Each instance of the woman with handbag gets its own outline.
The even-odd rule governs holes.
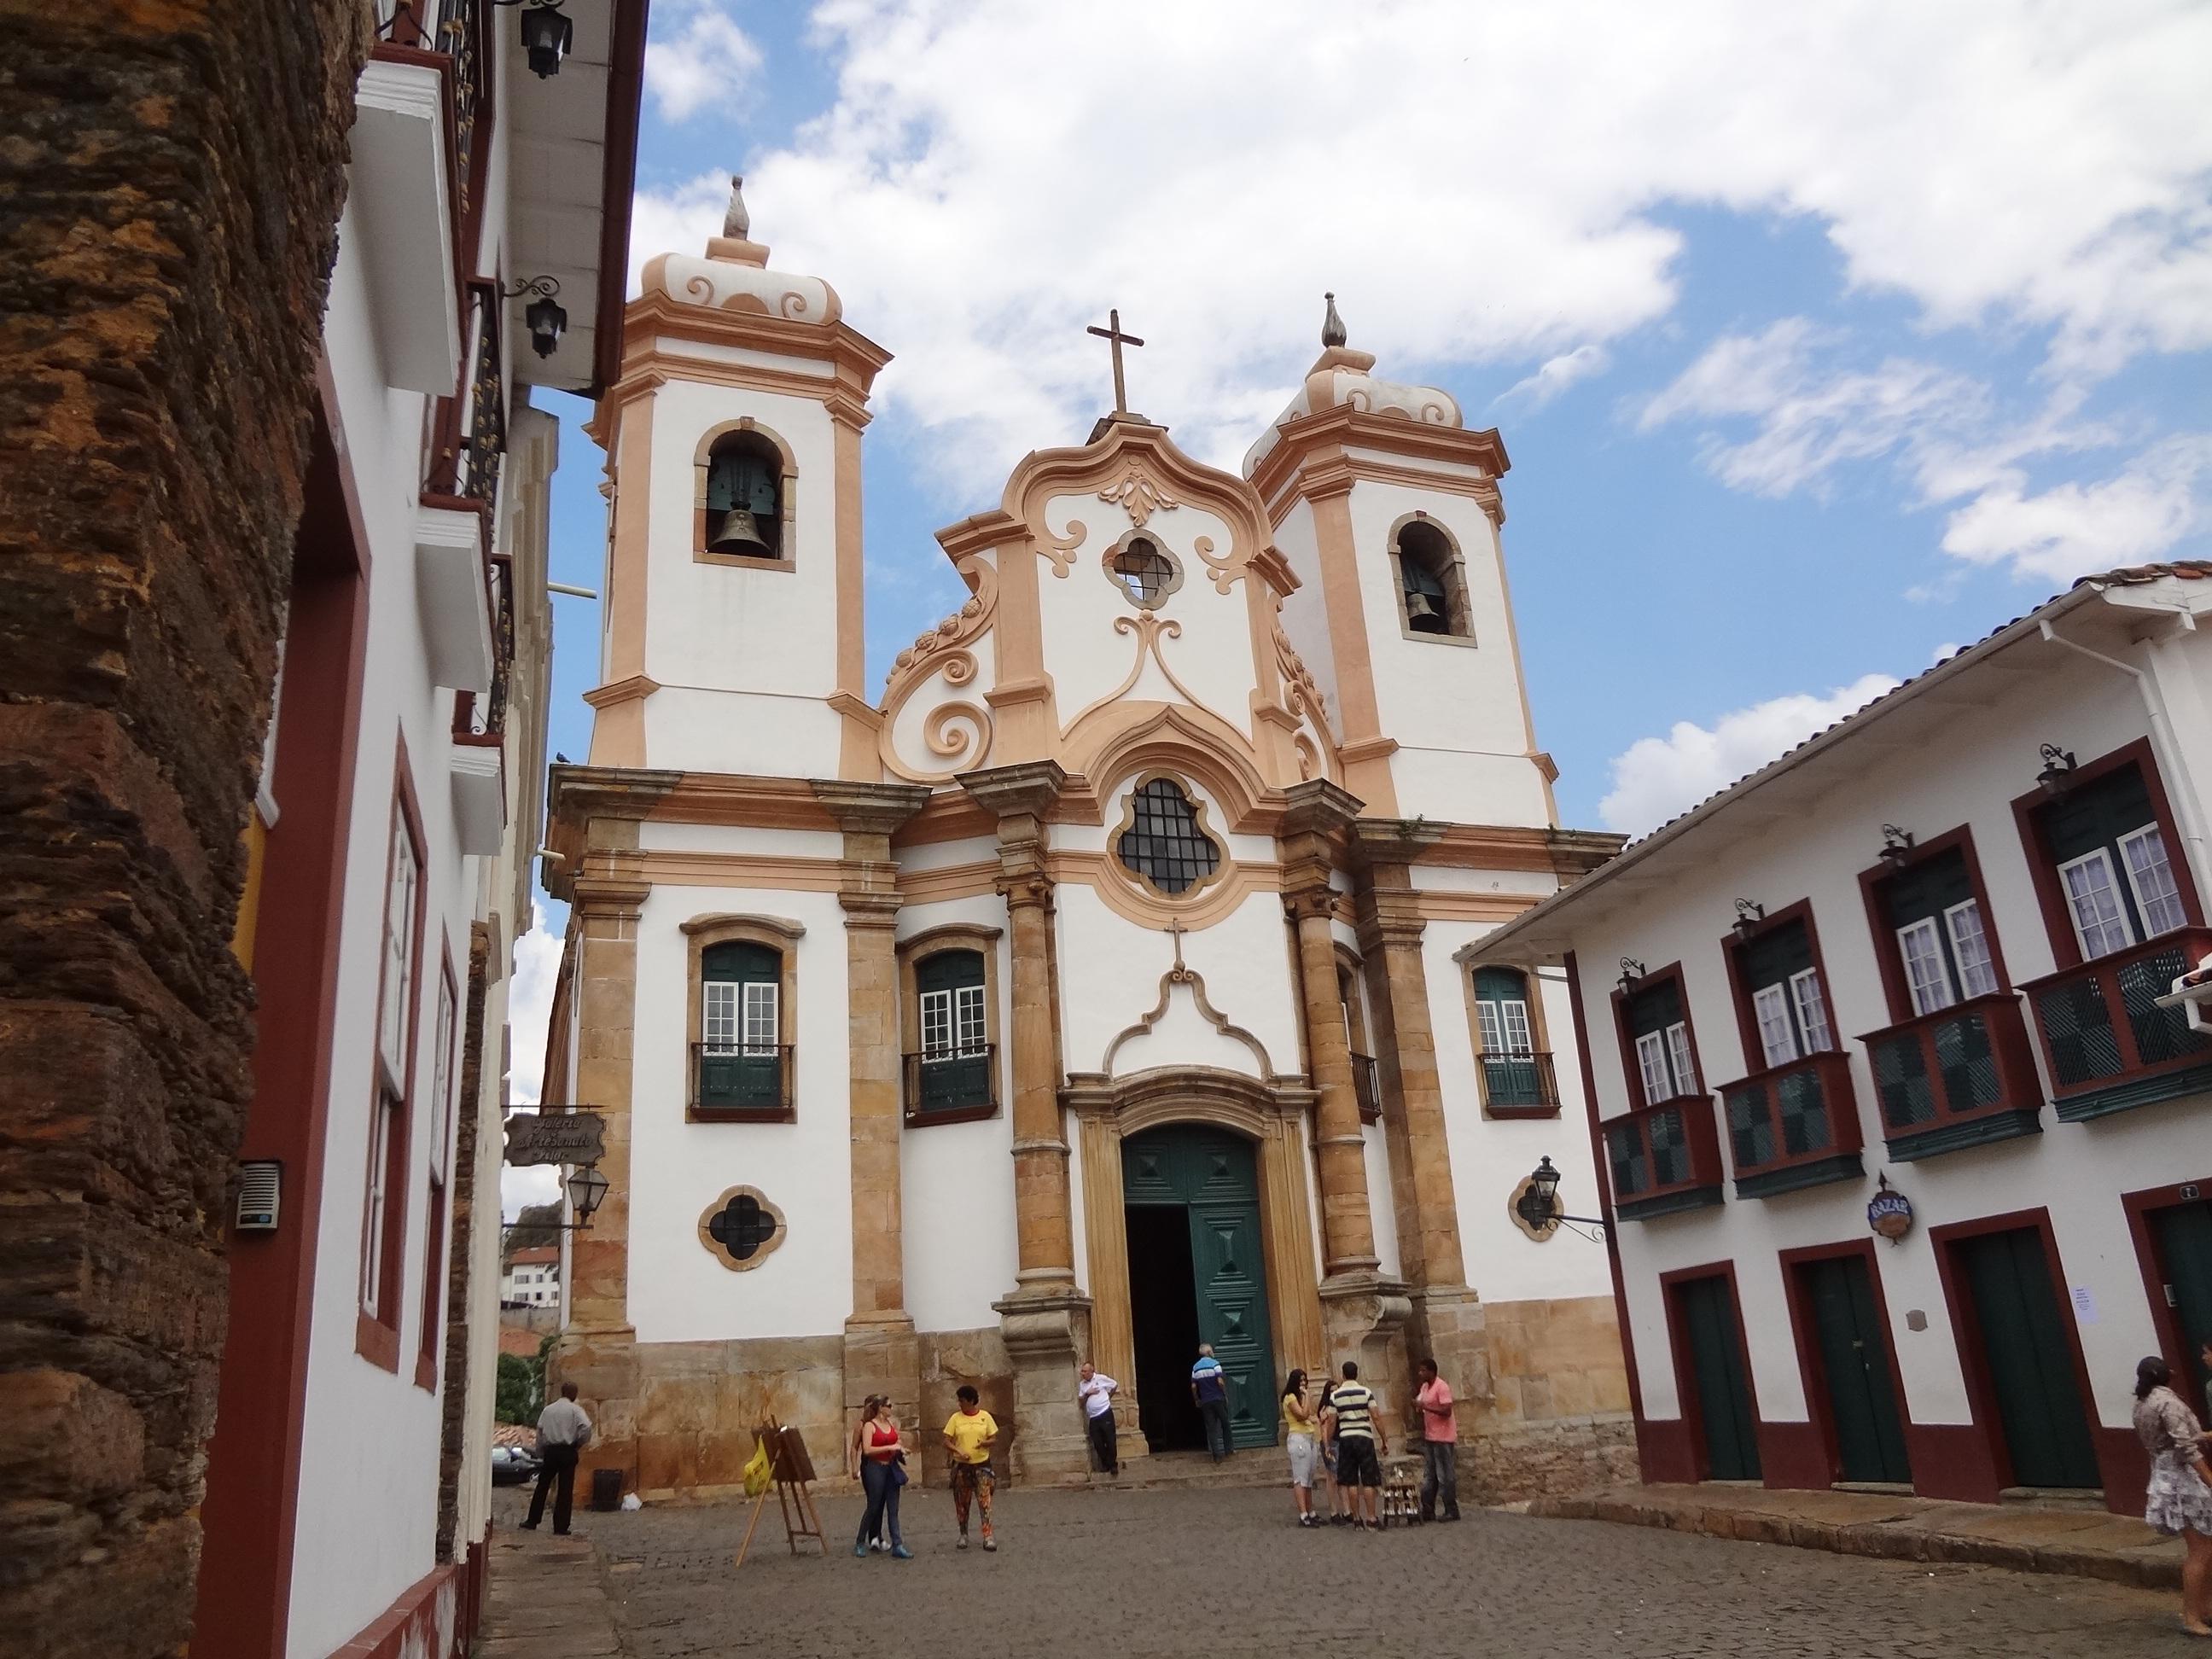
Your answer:
[[[853,1553],[862,1559],[869,1553],[869,1540],[887,1528],[892,1558],[902,1559],[913,1559],[900,1536],[899,1492],[907,1480],[901,1431],[888,1396],[872,1396],[870,1408],[855,1437],[854,1451],[867,1504]]]

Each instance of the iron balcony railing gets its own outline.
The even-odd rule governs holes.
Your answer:
[[[1362,1122],[1377,1122],[1381,1116],[1381,1089],[1378,1066],[1375,1057],[1355,1052],[1349,1054],[1354,1091]]]
[[[487,18],[494,9],[490,0],[377,0],[377,50],[380,55],[441,59],[448,94],[451,119],[451,194],[457,230],[465,232],[475,224],[479,119],[489,106]]]
[[[495,650],[492,687],[483,697],[465,690],[456,694],[453,734],[457,740],[495,744],[502,743],[514,660],[515,631],[513,561],[501,554],[486,561],[486,578]]]
[[[1863,1137],[1847,1054],[1826,1050],[1753,1073],[1720,1090],[1734,1175],[1739,1197],[1759,1197],[1860,1175]]]
[[[993,1115],[998,1109],[996,1044],[985,1044],[941,1051],[908,1052],[902,1055],[904,1115],[908,1121],[932,1121]]]
[[[2212,1066],[2212,1038],[2190,1030],[2184,1008],[2158,1008],[2156,1001],[2212,947],[2212,932],[2192,929],[2173,933],[2023,985],[2032,1006],[2060,1118],[2071,1121],[2207,1086],[2197,1074]]]
[[[794,1045],[699,1042],[692,1045],[692,1109],[702,1117],[780,1119],[791,1114]]]
[[[1484,1108],[1493,1115],[1547,1115],[1558,1111],[1560,1103],[1553,1055],[1547,1052],[1484,1054],[1477,1056]]]
[[[2019,999],[2008,991],[1978,997],[1860,1037],[1867,1047],[1889,1155],[1905,1161],[2034,1131],[2043,1097],[2030,1053]]]

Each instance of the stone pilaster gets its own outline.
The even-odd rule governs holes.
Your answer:
[[[1279,835],[1285,908],[1294,925],[1310,1079],[1317,1094],[1315,1134],[1325,1273],[1318,1289],[1328,1365],[1332,1371],[1346,1358],[1359,1361],[1364,1376],[1385,1379],[1405,1370],[1401,1333],[1407,1311],[1402,1285],[1379,1272],[1366,1175],[1364,1148],[1338,979],[1331,924],[1336,902],[1329,882],[1342,842],[1356,819],[1360,802],[1324,779],[1293,786]]]
[[[1079,1349],[1089,1340],[1089,1306],[1074,1282],[1069,1156],[1059,1097],[1060,1077],[1053,951],[1053,884],[1046,866],[1046,817],[1066,777],[1058,764],[1042,760],[961,775],[960,785],[999,819],[1000,890],[1007,904],[1012,999],[1012,1143],[1018,1235],[1018,1283],[1011,1294],[995,1304],[1016,1374],[1016,1427],[1012,1472],[1027,1481],[1087,1479],[1087,1450],[1074,1391]]]
[[[636,1481],[636,1425],[640,1389],[636,1337],[627,1308],[633,1061],[638,923],[650,884],[614,874],[576,876],[570,893],[575,933],[579,1040],[575,1067],[576,1100],[599,1113],[605,1127],[599,1170],[609,1185],[589,1227],[569,1233],[568,1318],[548,1367],[548,1389],[574,1381],[594,1423],[594,1435],[580,1462],[580,1483],[596,1468],[620,1468],[630,1486]],[[635,819],[594,819],[590,825],[595,853],[585,866],[611,866],[638,844],[638,824]]]
[[[890,837],[928,800],[929,790],[921,786],[816,780],[812,787],[844,832],[839,898],[846,916],[848,947],[853,1305],[845,1326],[843,1382],[846,1407],[856,1412],[870,1394],[889,1394],[902,1414],[920,1405],[920,1358],[913,1320],[903,1305],[901,1147],[902,1117],[899,987],[895,936],[899,906]]]
[[[1369,1007],[1382,1072],[1382,1110],[1390,1154],[1402,1269],[1410,1285],[1409,1340],[1417,1353],[1433,1358],[1457,1395],[1475,1407],[1461,1419],[1468,1431],[1491,1395],[1491,1373],[1483,1306],[1466,1280],[1447,1128],[1421,946],[1425,924],[1418,912],[1409,861],[1441,829],[1370,819],[1355,827],[1355,840],[1362,858],[1357,926],[1365,966]]]

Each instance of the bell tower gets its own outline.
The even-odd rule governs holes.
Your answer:
[[[622,375],[600,402],[592,433],[607,448],[610,512],[599,684],[586,698],[597,711],[589,762],[594,766],[823,776],[874,781],[881,775],[865,683],[860,447],[871,385],[890,355],[842,322],[840,299],[825,281],[770,270],[768,247],[754,241],[738,179],[722,232],[699,257],[663,252],[645,264],[641,293],[625,310]]]
[[[1510,465],[1496,430],[1468,431],[1456,401],[1444,390],[1377,379],[1372,354],[1354,350],[1330,295],[1317,357],[1292,402],[1248,453],[1243,470],[1264,501],[1277,544],[1303,585],[1284,606],[1284,628],[1327,695],[1351,792],[1364,803],[1366,816],[1534,827],[1555,824],[1550,758],[1537,749],[1524,689],[1500,542],[1504,513],[1498,480]]]

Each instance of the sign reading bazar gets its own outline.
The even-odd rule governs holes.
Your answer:
[[[594,1111],[579,1110],[510,1114],[506,1120],[505,1163],[510,1165],[593,1164],[602,1157],[605,1120]]]
[[[1912,1206],[1905,1194],[1889,1188],[1885,1176],[1880,1181],[1881,1189],[1866,1207],[1871,1230],[1894,1243],[1899,1241],[1911,1228],[1914,1218]]]

